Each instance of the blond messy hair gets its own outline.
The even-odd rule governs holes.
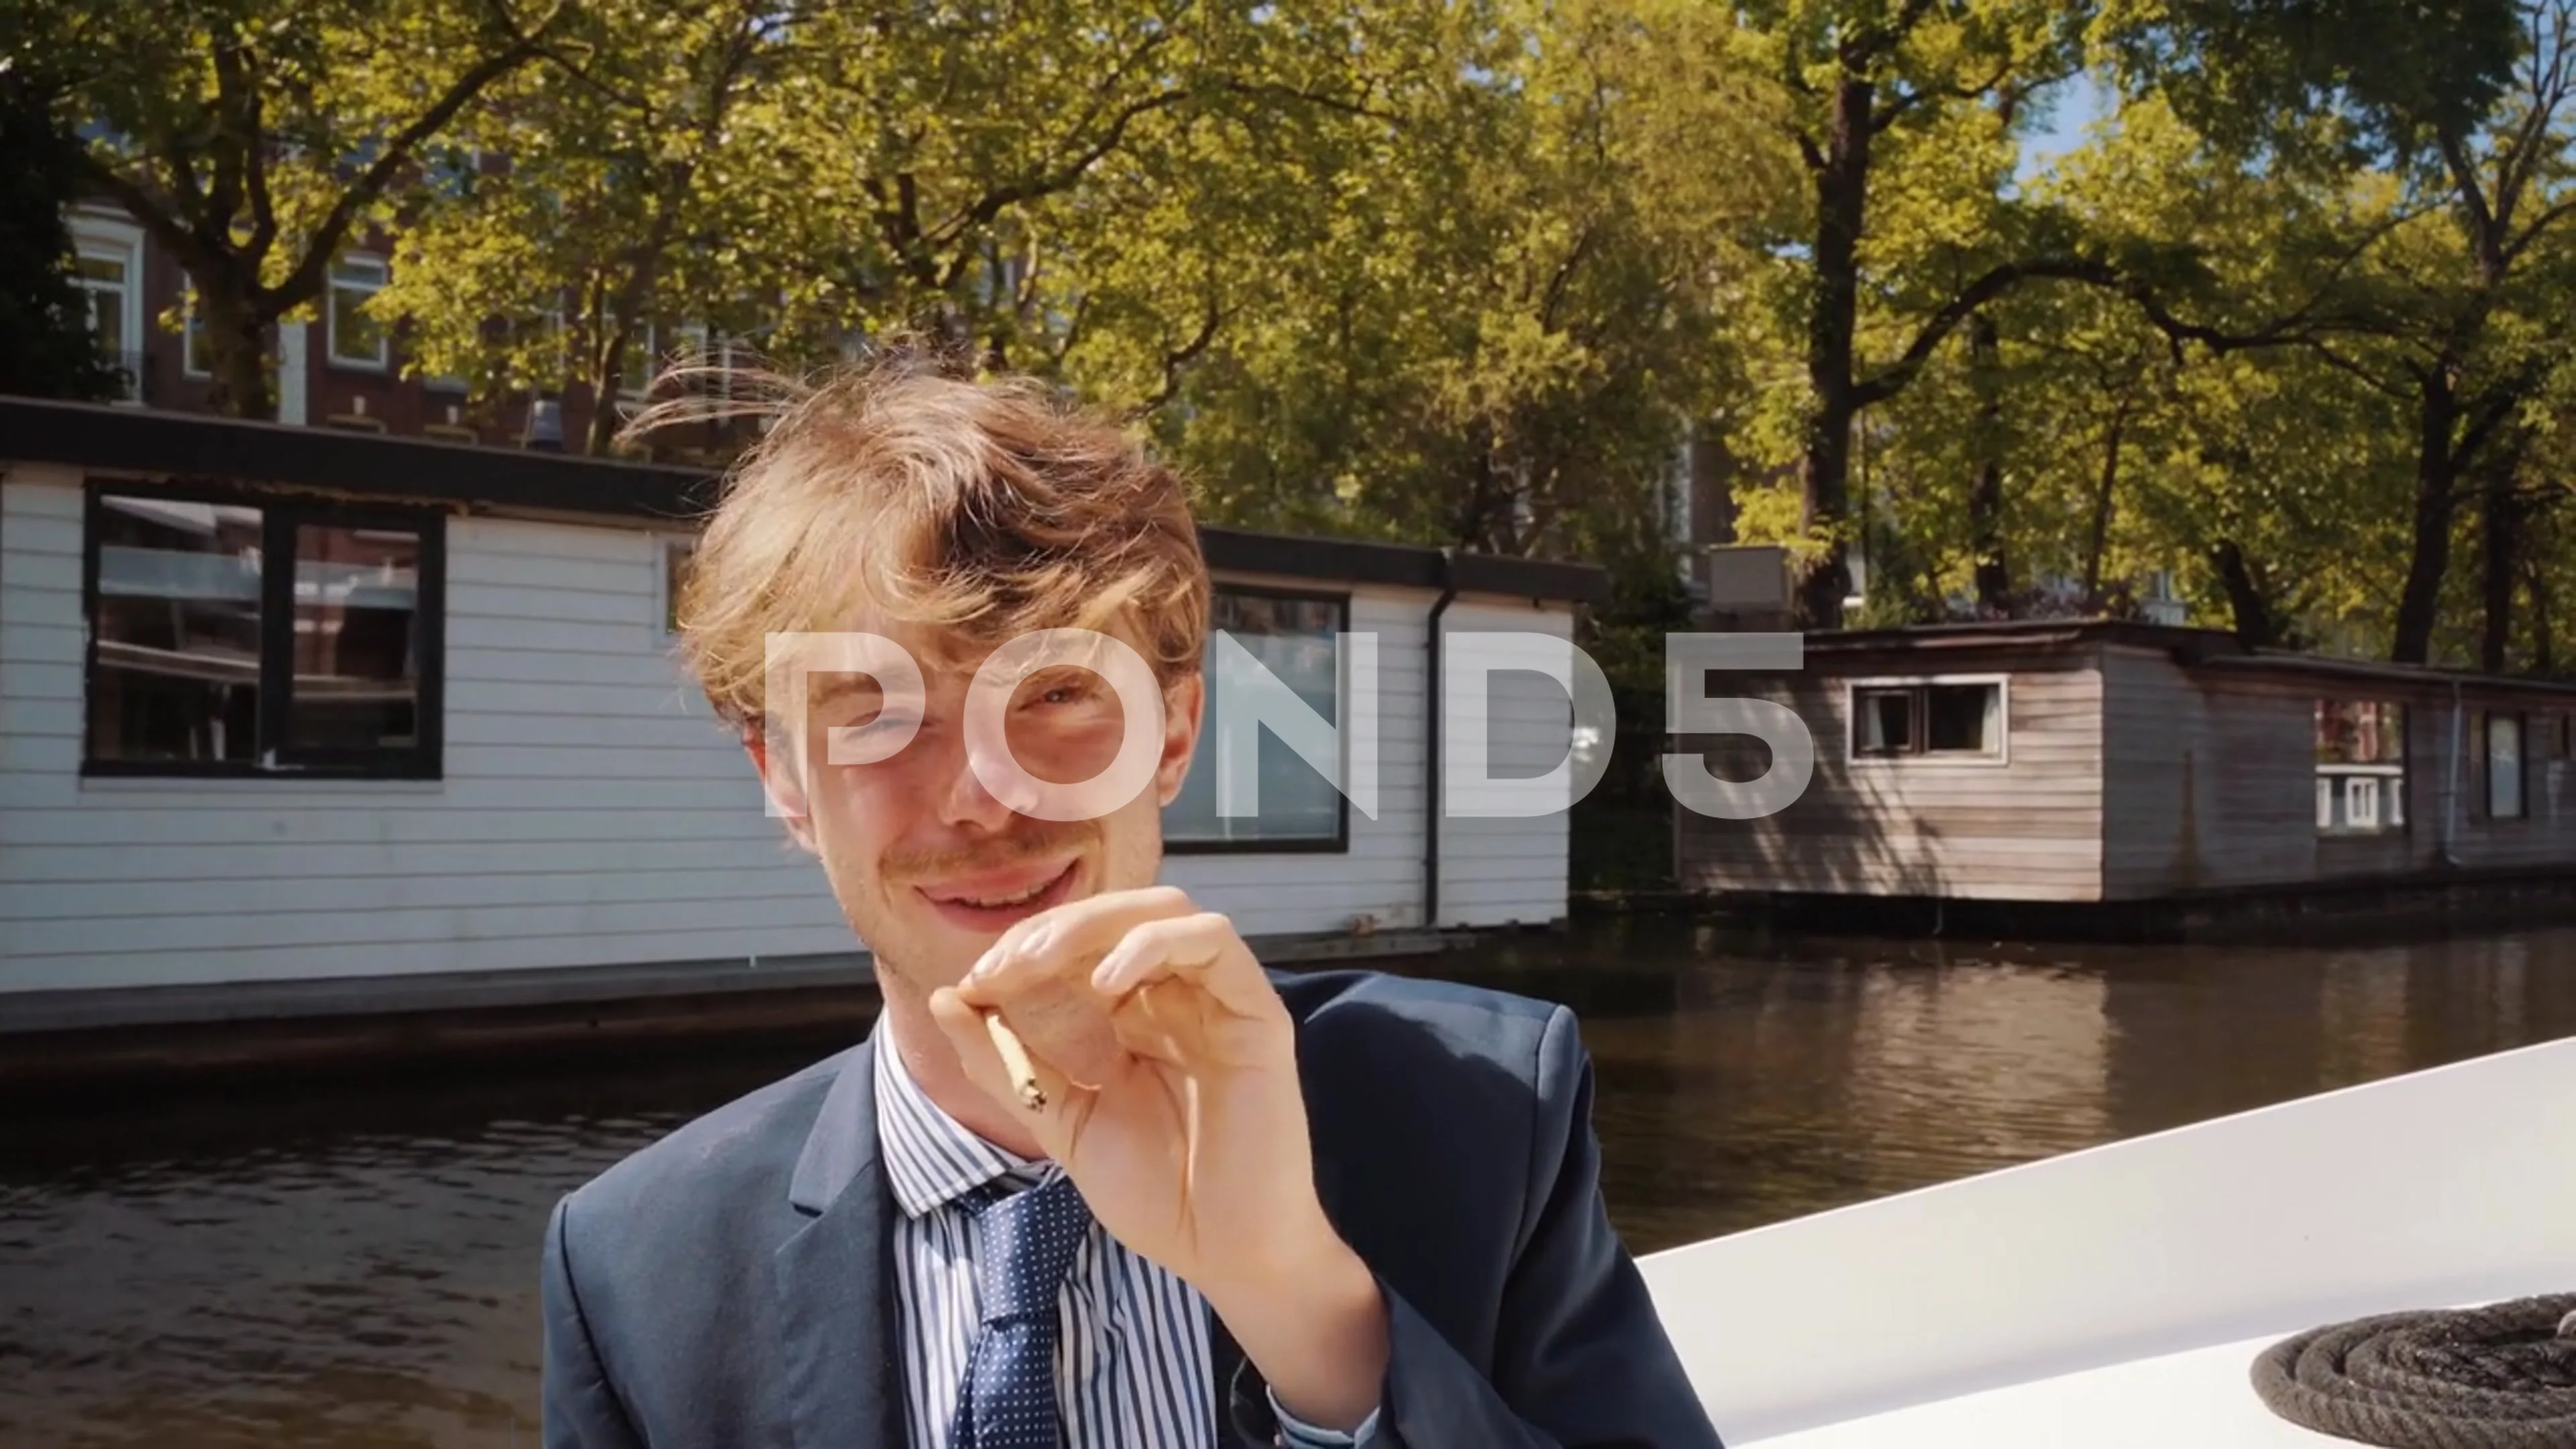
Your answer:
[[[677,608],[683,658],[721,718],[746,728],[765,721],[769,637],[775,633],[848,631],[865,614],[938,632],[947,658],[920,660],[925,668],[946,667],[1032,631],[1066,626],[1129,634],[1164,685],[1199,670],[1208,622],[1208,579],[1183,482],[1119,428],[1030,379],[964,376],[954,356],[900,343],[818,380],[731,371],[723,400],[687,396],[646,409],[626,430],[634,438],[684,419],[750,415],[768,419],[767,432],[734,463],[696,546]]]

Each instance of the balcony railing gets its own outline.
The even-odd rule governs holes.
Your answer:
[[[147,404],[154,400],[154,369],[151,355],[142,351],[108,351],[104,360],[121,376],[122,389],[113,395],[114,400]]]

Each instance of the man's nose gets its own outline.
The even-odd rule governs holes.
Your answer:
[[[1033,802],[1015,801],[998,794],[986,784],[983,775],[1008,780],[1008,772],[987,766],[979,774],[972,750],[963,740],[956,741],[941,764],[945,779],[939,815],[943,824],[968,825],[996,831],[1007,828],[1013,815],[1024,811]]]

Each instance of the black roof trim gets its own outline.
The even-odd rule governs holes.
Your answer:
[[[114,406],[0,396],[0,459],[189,478],[323,488],[356,494],[612,517],[693,521],[713,507],[719,480],[704,471],[534,451]],[[1434,548],[1202,527],[1202,544],[1211,569],[1437,590],[1443,586],[1444,555]],[[1610,597],[1607,573],[1590,564],[1460,554],[1447,561],[1460,591],[1596,604]]]

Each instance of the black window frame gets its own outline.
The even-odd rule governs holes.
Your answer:
[[[366,503],[216,484],[96,477],[86,480],[83,517],[82,615],[84,632],[81,776],[85,778],[438,780],[443,778],[446,511],[435,507]],[[100,557],[104,500],[111,495],[261,510],[261,611],[260,735],[248,761],[102,760],[93,756],[91,703],[97,680]],[[305,526],[401,529],[420,536],[413,624],[420,679],[415,743],[403,750],[335,751],[290,749],[282,742],[291,736],[294,567],[297,529]]]
[[[1165,855],[1273,855],[1348,854],[1351,837],[1349,797],[1342,789],[1335,789],[1335,826],[1333,835],[1268,839],[1175,839],[1165,832],[1163,846]],[[1332,605],[1336,610],[1335,633],[1350,634],[1352,592],[1236,583],[1217,579],[1211,582],[1211,605],[1216,594]],[[1337,670],[1334,722],[1337,727],[1347,724],[1347,702]],[[1213,678],[1202,657],[1203,684],[1213,704]],[[1195,769],[1208,744],[1203,732],[1191,766]],[[1211,623],[1206,648],[1212,650],[1218,630]],[[1202,728],[1208,720],[1202,713]]]

